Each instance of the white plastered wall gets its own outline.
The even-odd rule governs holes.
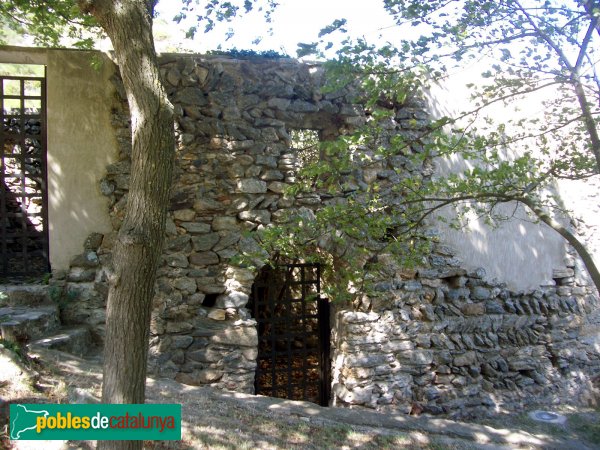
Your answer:
[[[511,203],[498,206],[497,212],[512,218],[493,229],[484,223],[483,219],[470,221],[462,230],[455,230],[445,226],[439,226],[443,241],[457,250],[457,255],[463,262],[462,266],[468,270],[480,268],[485,269],[487,280],[495,279],[506,284],[510,288],[517,291],[534,289],[544,285],[553,285],[552,275],[553,269],[565,267],[567,246],[563,238],[544,224],[534,223],[534,218],[528,216],[524,208]],[[443,85],[433,87],[430,93],[433,116],[438,117],[468,110],[469,106],[469,90],[465,87],[466,83],[477,81],[479,71],[472,67],[452,75]],[[450,159],[438,160],[436,164],[440,175],[464,170],[469,163],[456,156]],[[487,113],[502,121],[515,112],[499,105]],[[455,217],[451,205],[442,211],[442,216]]]
[[[0,63],[38,64],[46,66],[47,92],[47,116],[48,206],[50,261],[53,271],[67,269],[72,258],[83,251],[83,244],[87,236],[93,232],[105,233],[112,230],[108,213],[108,200],[99,191],[99,184],[106,171],[106,166],[117,159],[117,143],[110,120],[111,108],[113,101],[113,89],[110,79],[115,69],[114,64],[102,53],[71,50],[0,47]],[[99,69],[92,67],[92,56],[101,59],[102,63]]]

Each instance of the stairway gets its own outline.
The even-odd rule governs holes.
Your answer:
[[[51,300],[47,285],[34,284],[26,285],[5,285],[0,285],[0,338],[24,345],[30,350],[34,350],[37,346],[59,350],[83,357],[94,351],[93,339],[89,329],[83,326],[61,326],[59,306]]]

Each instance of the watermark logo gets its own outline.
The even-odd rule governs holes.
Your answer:
[[[100,404],[86,405],[48,404],[10,404],[10,439],[15,440],[181,440],[181,405],[175,404]]]

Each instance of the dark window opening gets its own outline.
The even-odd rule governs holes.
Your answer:
[[[202,306],[207,307],[214,307],[216,303],[217,298],[220,294],[206,294],[205,297],[202,302]]]
[[[330,347],[329,302],[320,296],[320,266],[313,264],[288,264],[276,268],[266,267],[260,272],[254,284],[249,306],[258,324],[259,344],[255,382],[255,392],[262,395],[295,400],[307,400],[324,406],[328,406],[330,395]]]

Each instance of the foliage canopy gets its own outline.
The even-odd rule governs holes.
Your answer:
[[[333,142],[322,143],[325,160],[302,170],[296,190],[315,186],[342,192],[340,180],[352,164],[370,165],[378,158],[403,157],[415,166],[425,168],[423,177],[404,177],[406,164],[397,169],[398,181],[394,189],[400,199],[392,209],[381,207],[386,201],[377,190],[377,185],[346,195],[348,201],[320,211],[308,227],[304,218],[267,232],[267,243],[298,258],[307,242],[316,244],[321,236],[334,236],[338,242],[349,241],[361,244],[364,253],[383,252],[395,253],[404,263],[423,264],[431,239],[423,235],[421,224],[432,224],[431,218],[447,220],[448,216],[436,213],[451,206],[455,214],[449,225],[462,228],[468,220],[481,219],[493,227],[512,217],[500,205],[521,204],[534,220],[543,222],[562,235],[580,254],[596,285],[600,288],[600,275],[591,255],[563,219],[568,212],[554,192],[553,183],[560,179],[581,180],[600,174],[600,79],[596,70],[600,47],[600,9],[598,1],[523,1],[385,0],[385,8],[397,19],[399,38],[396,44],[374,45],[363,39],[344,41],[335,59],[327,64],[330,91],[351,84],[360,86],[367,110],[366,124]],[[471,103],[436,117],[415,121],[415,131],[393,136],[382,147],[380,137],[395,108],[416,97],[427,98],[429,89],[458,67],[481,69],[481,77],[470,85]],[[340,19],[322,32],[319,41],[299,46],[299,55],[320,54],[332,46],[326,35],[343,30],[344,21]],[[499,114],[495,107],[524,104],[540,105],[541,113]],[[346,255],[344,259],[353,277],[368,277],[369,265],[359,256],[354,264]],[[455,158],[464,162],[463,169],[431,176],[430,163],[439,166]],[[336,252],[316,250],[325,259]]]

